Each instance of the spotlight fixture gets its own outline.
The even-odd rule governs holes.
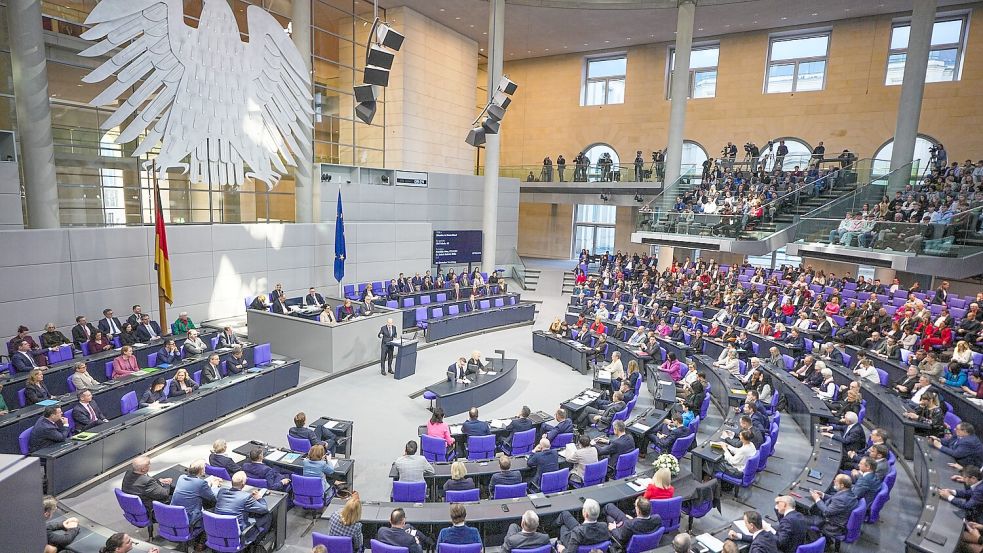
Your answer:
[[[355,108],[355,114],[358,119],[368,124],[372,122],[376,112],[379,94],[376,87],[387,87],[389,83],[390,72],[395,58],[395,52],[400,50],[405,37],[377,17],[369,33],[362,84],[354,87],[357,104]]]
[[[485,143],[487,135],[499,134],[501,123],[511,102],[511,97],[517,89],[517,84],[503,75],[491,99],[486,105],[473,123],[473,127],[466,137],[466,142],[475,147]]]

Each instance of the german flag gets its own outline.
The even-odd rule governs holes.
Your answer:
[[[157,272],[158,280],[159,293],[168,304],[173,304],[172,295],[171,275],[165,228],[163,211],[159,186],[155,177],[154,182],[155,206],[155,256],[154,267]]]

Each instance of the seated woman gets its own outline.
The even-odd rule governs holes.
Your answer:
[[[454,450],[456,442],[454,438],[450,434],[448,425],[443,420],[444,416],[444,412],[442,408],[436,407],[433,412],[431,417],[427,425],[427,435],[433,437],[444,439],[446,445],[448,454]]]
[[[364,545],[361,520],[362,508],[359,494],[355,490],[349,498],[343,507],[339,510],[330,515],[328,522],[328,535],[333,536],[347,536],[352,538],[352,549],[354,553],[361,553],[364,549]]]
[[[548,332],[552,334],[557,335],[561,334],[561,329],[560,331],[562,321],[560,317],[556,317],[549,327]]]
[[[955,362],[951,362],[943,374],[943,384],[957,388],[961,388],[967,384],[968,380],[967,371],[963,370],[963,366]]]
[[[216,439],[212,445],[207,463],[215,467],[224,468],[230,476],[242,470],[241,464],[234,462],[231,458],[226,455],[227,449],[227,444],[225,440],[221,439]]]
[[[957,342],[951,357],[951,362],[962,366],[965,368],[969,368],[972,364],[973,360],[972,358],[973,352],[970,348],[968,342],[965,340],[961,340]]]
[[[156,377],[150,386],[142,395],[140,401],[140,407],[147,407],[154,404],[162,403],[167,401],[164,391],[166,384],[164,377]]]
[[[115,358],[112,363],[112,379],[116,380],[124,378],[141,370],[136,357],[133,353],[133,346],[122,346],[121,355]]]
[[[318,316],[319,322],[324,323],[333,324],[337,323],[337,319],[333,310],[331,306],[326,303],[323,307],[321,312]]]
[[[107,351],[113,348],[112,342],[105,336],[103,332],[97,330],[90,338],[89,343],[89,351],[94,354],[100,352]]]
[[[332,484],[338,479],[334,467],[334,462],[327,453],[325,447],[320,444],[315,444],[309,449],[307,457],[303,461],[303,476],[312,477],[320,476],[324,485],[324,492],[325,498],[333,495]]]
[[[465,464],[459,460],[452,463],[450,472],[451,478],[443,484],[443,491],[461,491],[473,489],[476,485],[472,479],[467,477],[467,469]]]
[[[938,395],[934,392],[929,391],[924,393],[920,398],[919,405],[913,412],[909,412],[904,415],[909,419],[919,421],[929,426],[927,430],[916,429],[916,433],[933,436],[941,438],[944,434],[946,430],[944,423],[944,414],[943,410],[940,406]]]
[[[823,380],[819,387],[816,390],[819,397],[825,401],[832,401],[836,394],[837,387],[833,379],[833,373],[831,369],[827,368],[823,368],[821,372]]]
[[[139,342],[133,324],[126,322],[119,336],[121,346],[131,345],[131,346]]]
[[[169,397],[177,397],[194,392],[198,388],[198,384],[190,377],[186,369],[182,368],[177,371],[171,382],[169,389]]]
[[[26,405],[34,405],[41,401],[51,399],[51,395],[48,391],[44,383],[44,373],[42,369],[36,368],[29,373],[25,386],[25,393]]]
[[[674,488],[671,483],[671,471],[667,468],[663,467],[656,471],[651,482],[647,487],[644,493],[644,498],[650,500],[669,499],[674,496]]]

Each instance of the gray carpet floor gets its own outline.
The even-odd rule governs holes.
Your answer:
[[[573,265],[571,261],[529,260],[528,264],[542,270],[537,290],[522,293],[524,299],[541,302],[535,325],[497,331],[426,347],[419,352],[416,375],[398,382],[381,376],[373,366],[331,379],[272,404],[229,421],[215,429],[190,438],[186,443],[152,457],[153,470],[206,457],[213,439],[226,438],[231,448],[253,439],[286,446],[286,433],[296,412],[305,411],[310,421],[324,415],[354,420],[355,487],[364,500],[385,500],[390,493],[389,467],[408,440],[415,439],[417,427],[429,418],[426,399],[409,397],[427,385],[442,380],[445,369],[458,355],[468,355],[474,349],[491,356],[494,349],[506,349],[506,357],[519,359],[518,378],[510,393],[480,408],[482,418],[507,417],[517,412],[523,405],[551,412],[563,401],[591,384],[591,379],[554,360],[533,353],[530,334],[533,329],[546,328],[555,316],[562,316],[567,298],[560,295],[563,271]],[[908,476],[900,470],[894,496],[882,513],[882,523],[865,526],[862,541],[844,547],[843,551],[902,550],[904,539],[914,525],[921,507]],[[771,514],[775,493],[788,484],[788,477],[764,471],[757,486],[738,503],[731,494],[724,500],[722,514],[714,511],[694,523],[694,534],[728,524],[750,507]],[[113,498],[113,488],[119,485],[121,477],[116,477],[69,498],[60,498],[67,504],[104,526],[133,533]],[[789,419],[784,416],[777,454],[769,465],[769,471],[787,474],[797,473],[812,451],[805,437]],[[311,537],[302,534],[311,520],[303,521],[299,512],[288,514],[288,551],[309,551]],[[721,414],[713,408],[698,437],[701,442],[721,425]],[[302,383],[325,376],[317,371],[302,369]],[[651,406],[651,400],[644,390],[638,404],[639,408]],[[450,423],[464,421],[465,414],[447,418]],[[690,469],[688,459],[680,463],[685,477]]]

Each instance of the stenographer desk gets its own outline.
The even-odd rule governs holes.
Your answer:
[[[466,412],[472,407],[484,405],[505,394],[515,382],[517,375],[517,359],[505,359],[491,358],[485,368],[497,374],[473,374],[468,377],[471,383],[467,384],[460,383],[453,379],[443,381],[427,386],[427,390],[436,394],[436,406],[442,409],[447,417]]]
[[[274,446],[255,440],[251,440],[232,450],[239,458],[234,460],[238,462],[247,461],[252,450],[257,448],[262,449],[264,457],[263,463],[275,469],[282,474],[296,474],[303,475],[303,464],[307,453],[299,454],[294,458],[295,452],[288,448]],[[355,460],[348,458],[334,458],[333,468],[336,474],[341,474],[349,489],[353,488]],[[276,459],[270,458],[276,452]]]
[[[587,354],[590,348],[579,342],[561,337],[541,330],[537,330],[532,332],[533,352],[548,356],[567,365],[585,375],[590,371],[587,359]]]
[[[196,391],[182,397],[170,398],[164,407],[146,407],[113,419],[92,429],[96,435],[85,441],[71,440],[31,453],[42,459],[47,477],[46,493],[57,494],[116,466],[171,439],[255,402],[295,387],[299,381],[299,361],[278,361],[283,364],[259,367],[239,375],[231,375],[215,382],[203,385]]]
[[[161,368],[152,371],[131,375],[118,380],[104,380],[99,388],[93,390],[93,397],[105,416],[111,419],[122,415],[120,401],[123,396],[134,391],[139,399],[155,378],[162,377],[166,379],[172,378],[179,369],[185,368],[190,376],[205,365],[208,357],[213,352],[206,352],[197,356],[190,356],[165,369]],[[34,425],[38,417],[42,414],[44,407],[39,405],[31,405],[11,411],[0,417],[0,453],[19,453],[17,438],[20,433]],[[66,392],[54,398],[62,408],[63,412],[77,404],[77,395]],[[220,357],[226,358],[232,351],[227,349]],[[252,356],[252,345],[245,350],[247,355]]]
[[[532,322],[535,316],[535,305],[530,303],[517,303],[513,305],[495,306],[466,313],[427,320],[426,339],[431,342],[455,336],[513,324]]]

